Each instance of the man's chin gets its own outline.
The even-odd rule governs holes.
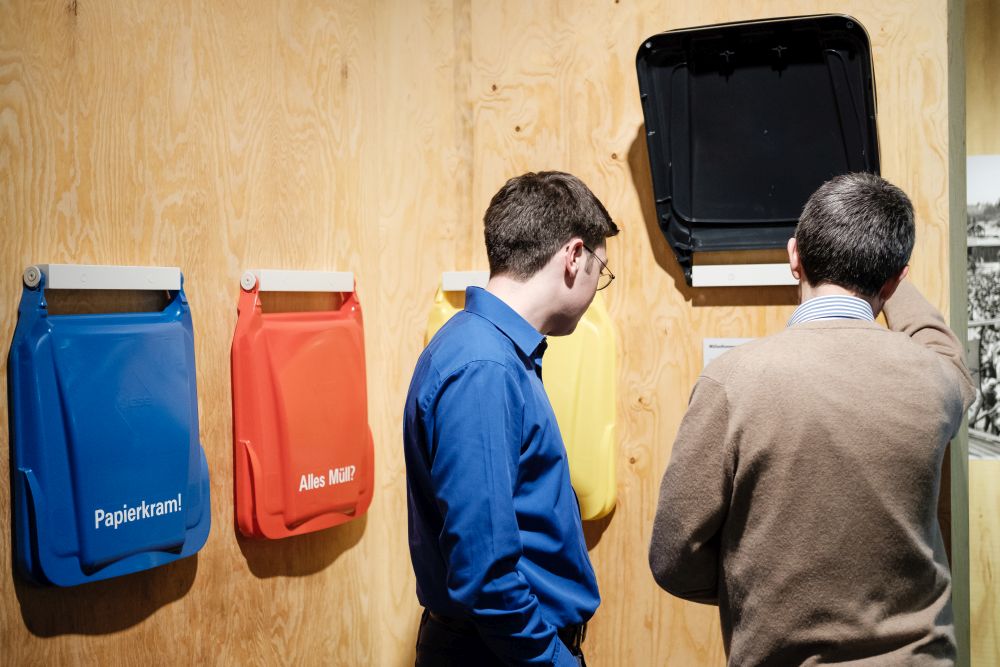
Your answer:
[[[574,332],[579,322],[579,318],[573,322],[563,323],[555,327],[546,335],[553,336],[568,336]]]

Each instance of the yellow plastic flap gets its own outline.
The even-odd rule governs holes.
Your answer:
[[[617,376],[615,368],[616,350],[615,332],[601,294],[597,294],[572,335],[548,337],[548,348],[543,359],[543,381],[563,438],[568,457],[572,484],[579,500],[583,520],[595,520],[607,515],[614,507],[617,498],[615,416],[616,412]],[[453,315],[463,309],[465,296],[463,292],[445,292],[439,289],[435,297],[425,333],[425,345]]]

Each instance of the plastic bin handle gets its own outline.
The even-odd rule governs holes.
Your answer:
[[[24,284],[30,288],[36,287],[45,275],[45,289],[137,290],[160,290],[179,291],[181,287],[181,273],[178,267],[119,266],[109,265],[48,264],[36,264],[26,268],[23,274]]]
[[[333,292],[350,293],[354,291],[355,284],[353,272],[311,271],[260,269],[254,269],[244,273],[241,279],[241,286],[248,291],[257,286],[259,292]]]
[[[692,268],[691,281],[692,287],[760,286],[777,285],[797,285],[798,281],[792,276],[789,264],[774,263],[776,264],[732,264],[710,265],[696,265]]]
[[[447,292],[460,291],[464,292],[466,288],[471,286],[486,287],[489,277],[489,271],[452,271],[452,272],[442,272],[441,290]]]

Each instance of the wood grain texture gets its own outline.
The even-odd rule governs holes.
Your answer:
[[[182,267],[194,316],[202,437],[212,474],[214,530],[199,556],[153,571],[70,590],[35,590],[12,578],[9,546],[0,547],[0,566],[7,577],[0,602],[0,647],[6,664],[411,664],[419,614],[407,550],[401,408],[440,271],[484,268],[481,217],[490,197],[508,177],[527,170],[563,169],[581,176],[605,203],[624,231],[609,246],[610,265],[619,277],[606,296],[619,334],[619,504],[613,516],[586,528],[604,600],[587,638],[592,665],[717,665],[725,663],[716,609],[677,601],[656,588],[649,574],[646,553],[658,486],[689,393],[700,370],[703,337],[758,337],[781,330],[796,300],[793,289],[689,289],[656,225],[633,57],[642,39],[661,30],[723,21],[837,11],[855,15],[871,33],[878,86],[883,173],[912,194],[919,220],[914,279],[938,306],[948,306],[948,110],[944,0],[684,2],[677,0],[558,2],[455,0],[236,2],[74,0],[65,3],[0,0],[0,339],[11,340],[23,266],[39,261],[175,265]],[[229,351],[241,271],[254,267],[354,270],[365,318],[370,416],[377,457],[375,498],[366,518],[322,533],[270,543],[238,539],[233,524]],[[0,469],[0,532],[9,533],[8,474]]]
[[[1000,461],[969,460],[970,540],[970,576],[972,663],[975,667],[991,667],[1000,663],[1000,521]],[[965,41],[966,81],[967,154],[972,155],[1000,155],[1000,81],[997,74],[1000,68],[1000,3],[995,0],[967,0]]]
[[[1000,526],[1000,461],[990,460],[971,460],[969,464],[970,526],[971,593],[972,664],[976,667],[988,667],[1000,663],[1000,619],[997,614],[1000,609]]]
[[[995,0],[966,0],[966,29],[965,38],[966,72],[967,140],[968,155],[1000,154],[1000,87],[997,70],[1000,59],[1000,3]]]

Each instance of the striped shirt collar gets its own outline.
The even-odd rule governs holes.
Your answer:
[[[843,295],[829,295],[827,296],[815,297],[804,302],[795,310],[787,325],[791,326],[817,320],[840,319],[853,319],[874,322],[874,316],[870,304],[858,297]]]

